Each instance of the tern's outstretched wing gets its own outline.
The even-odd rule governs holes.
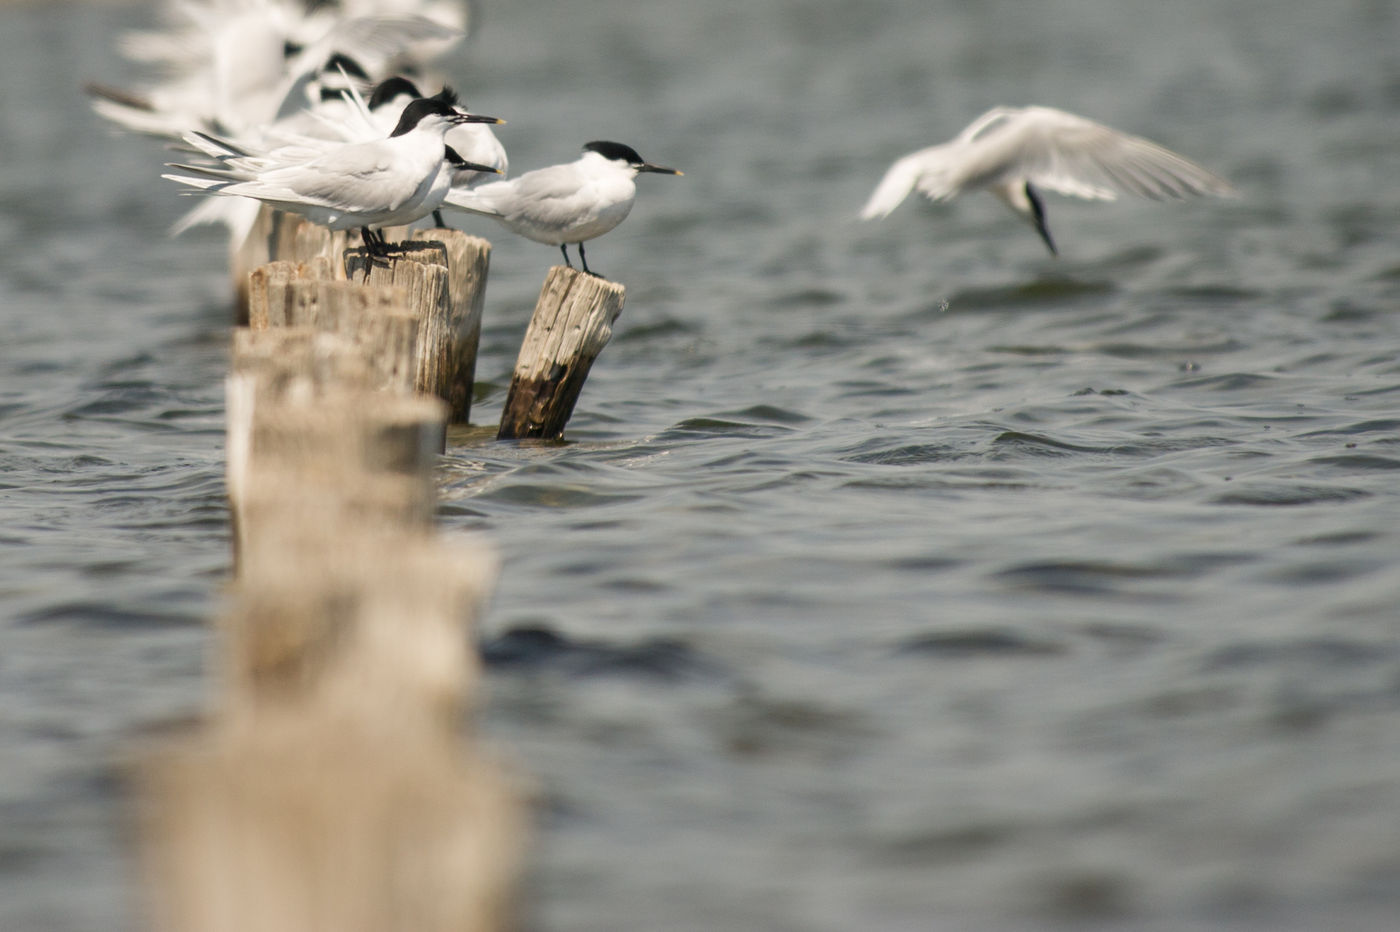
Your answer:
[[[1226,181],[1186,158],[1144,138],[1123,133],[1096,122],[1048,107],[1030,107],[1017,111],[1003,111],[999,120],[990,121],[977,132],[961,137],[943,188],[924,191],[935,198],[969,188],[1022,181],[1068,196],[1092,199],[1114,199],[1120,192],[1157,200],[1182,198],[1198,195],[1233,196],[1234,190]]]
[[[936,168],[940,160],[940,152],[947,147],[940,145],[912,153],[894,161],[862,209],[860,215],[861,219],[868,220],[885,217],[901,203],[920,181],[922,175],[932,167]]]

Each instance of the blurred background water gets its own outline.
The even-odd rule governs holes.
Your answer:
[[[620,139],[686,177],[643,177],[634,216],[590,249],[590,264],[628,286],[627,306],[561,445],[501,445],[457,432],[442,468],[444,528],[488,535],[505,565],[481,638],[488,674],[481,723],[533,780],[539,816],[522,908],[526,929],[696,929],[1394,929],[1400,910],[1400,183],[1400,7],[1387,0],[1304,2],[797,0],[481,2],[475,35],[447,67],[475,109],[501,116],[514,172],[570,159],[587,139]],[[219,235],[165,236],[186,203],[158,175],[165,153],[149,141],[115,136],[86,109],[81,82],[132,80],[112,38],[153,18],[149,5],[0,4],[0,890],[0,930],[136,929],[120,782],[122,756],[145,731],[201,710],[209,629],[229,563],[221,468],[229,289]],[[852,218],[892,158],[951,136],[987,106],[1056,105],[1160,141],[1233,180],[1240,202],[1097,205],[1047,199],[1061,259],[991,198],[907,204],[882,224]],[[492,420],[552,249],[462,221],[494,242],[476,421]]]

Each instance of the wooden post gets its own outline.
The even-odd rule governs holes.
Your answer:
[[[444,397],[451,409],[450,418],[451,423],[468,423],[474,387],[491,245],[487,240],[451,230],[435,229],[416,231],[413,235],[414,240],[441,243],[445,249],[450,276],[449,283],[451,307],[448,324],[450,338],[443,343],[447,357],[441,364],[447,369],[446,381],[450,393]]]
[[[523,810],[498,763],[462,742],[462,714],[476,680],[471,631],[495,571],[495,561],[475,547],[448,547],[428,538],[340,523],[307,526],[291,515],[280,536],[266,535],[234,591],[233,605],[221,628],[223,688],[214,721],[146,753],[138,771],[145,864],[155,927],[163,932],[307,932],[499,932],[512,926],[512,888],[520,857]]]
[[[512,890],[519,863],[524,810],[502,767],[464,737],[463,716],[475,690],[478,664],[471,637],[498,566],[480,545],[441,542],[432,535],[435,462],[448,409],[441,399],[382,390],[385,370],[407,367],[405,347],[415,343],[419,321],[394,310],[402,295],[338,282],[293,279],[287,264],[260,276],[270,329],[236,331],[228,389],[228,488],[234,522],[236,572],[228,611],[220,626],[219,689],[210,719],[141,754],[137,768],[138,812],[151,918],[159,932],[499,932],[512,926]]]
[[[435,497],[432,468],[445,440],[445,405],[436,399],[377,391],[381,373],[352,341],[332,334],[293,328],[280,328],[259,333],[244,330],[235,334],[231,375],[227,384],[227,479],[236,564],[241,564],[261,529],[281,512],[296,512],[306,524],[326,523],[345,510],[378,527],[382,515],[405,526],[428,527]],[[352,489],[337,496],[324,493],[343,487]],[[295,466],[298,474],[287,478],[288,463]]]
[[[595,358],[611,338],[611,326],[621,312],[626,292],[622,285],[563,266],[550,268],[519,353],[497,435],[501,440],[531,438],[556,439],[562,435]]]
[[[469,418],[484,291],[490,247],[487,241],[453,231],[426,231],[421,238],[409,241],[407,254],[387,260],[372,260],[364,249],[347,250],[344,264],[348,278],[370,286],[390,285],[406,289],[409,296],[408,306],[419,319],[419,352],[415,388],[443,399],[449,404],[451,422],[464,422]]]
[[[520,855],[521,807],[494,762],[464,752],[459,745],[396,720],[363,720],[288,704],[267,709],[250,722],[222,722],[148,754],[137,774],[149,904],[156,932],[500,932],[513,927],[511,890]]]
[[[333,232],[295,214],[274,212],[274,220],[271,224],[268,237],[268,252],[270,261],[304,261],[315,258],[337,259],[352,241],[358,242],[359,234],[346,231]]]
[[[273,257],[269,252],[269,240],[278,212],[265,205],[260,205],[253,226],[242,242],[230,242],[229,264],[235,291],[235,326],[247,326],[249,322],[249,280],[253,270],[269,262]]]
[[[349,519],[321,527],[307,525],[295,515],[261,537],[243,570],[232,607],[223,622],[221,644],[232,711],[255,713],[268,702],[324,702],[342,711],[354,708],[363,719],[399,719],[453,734],[459,727],[479,667],[471,633],[498,568],[494,556],[478,545],[460,541],[449,544],[413,528],[372,528]]]
[[[285,323],[290,327],[305,327],[342,336],[359,349],[375,374],[369,387],[399,393],[414,392],[417,364],[419,320],[409,309],[409,293],[404,289],[392,286],[365,288],[347,281],[301,280],[286,284]]]
[[[332,277],[331,262],[324,257],[306,261],[280,260],[261,265],[249,274],[247,294],[247,325],[254,330],[264,330],[272,326],[286,326],[289,322],[287,318],[287,286],[295,281],[312,280],[327,280]]]

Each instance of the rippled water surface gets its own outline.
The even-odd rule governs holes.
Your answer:
[[[590,249],[590,263],[628,286],[627,306],[561,445],[502,445],[459,431],[442,466],[444,527],[489,535],[505,564],[482,637],[488,675],[484,727],[535,781],[539,816],[523,910],[528,929],[1046,929],[1392,929],[1400,912],[1400,217],[1400,10],[1392,3],[923,2],[482,2],[479,33],[451,68],[474,108],[508,118],[501,132],[516,171],[569,159],[587,139],[620,138],[685,177],[644,176],[634,216]],[[131,78],[111,36],[150,19],[146,6],[0,5],[0,929],[134,929],[119,782],[123,755],[144,731],[201,709],[209,619],[229,567],[221,469],[228,284],[218,236],[164,237],[184,203],[156,177],[165,153],[148,141],[111,135],[85,109],[79,82]],[[1033,102],[1062,106],[1162,141],[1234,180],[1241,200],[1173,205],[1047,203],[1062,258],[1050,259],[1033,232],[984,195],[941,206],[912,202],[878,225],[851,219],[890,159],[953,134],[989,105]],[[554,250],[475,226],[494,241],[476,420],[497,411],[529,309]]]

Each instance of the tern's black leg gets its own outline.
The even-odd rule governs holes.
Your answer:
[[[590,270],[586,261],[586,256],[583,243],[581,242],[577,244],[583,270],[587,274],[596,277],[602,278],[603,276]]]
[[[573,268],[568,256],[566,243],[560,246],[566,266],[570,268]]]
[[[446,224],[441,210],[437,209],[432,212],[432,216],[438,229],[453,229]]]
[[[387,255],[386,245],[381,233],[372,230],[368,227],[362,227],[360,231],[366,251],[373,257],[382,258]]]
[[[367,259],[365,267],[364,280],[367,281],[372,266],[375,260],[383,260],[387,261],[394,250],[384,239],[382,232],[374,231],[367,227],[362,227],[360,231],[367,255]]]
[[[1037,191],[1028,181],[1025,185],[1025,192],[1032,208],[1034,223],[1037,231],[1053,255],[1057,256],[1058,252],[1046,225],[1045,214],[1043,203]]]

